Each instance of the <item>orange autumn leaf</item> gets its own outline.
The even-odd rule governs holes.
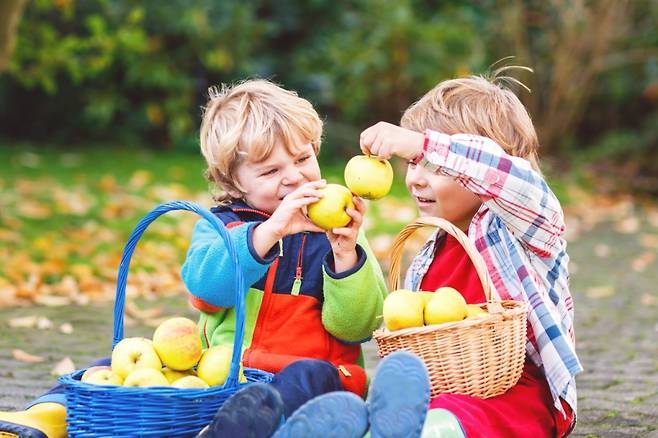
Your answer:
[[[13,356],[17,361],[29,363],[39,363],[45,361],[45,358],[38,356],[30,354],[20,349],[15,349],[11,351]]]

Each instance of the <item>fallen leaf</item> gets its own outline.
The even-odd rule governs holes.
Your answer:
[[[595,246],[594,251],[595,255],[598,257],[602,258],[607,257],[610,253],[610,248],[608,245],[599,243]]]
[[[33,328],[37,325],[38,316],[34,315],[19,317],[15,318],[11,318],[8,322],[9,327],[14,328]]]
[[[635,233],[639,230],[640,222],[638,218],[633,216],[622,219],[615,224],[615,229],[619,232],[625,234],[630,234]]]
[[[72,324],[68,323],[64,323],[60,325],[59,330],[61,333],[66,334],[72,334],[73,332],[73,328]]]
[[[38,356],[33,355],[19,349],[15,349],[11,351],[13,356],[16,360],[23,362],[30,363],[39,363],[45,361],[45,358]]]
[[[41,330],[48,330],[52,328],[53,327],[53,323],[47,318],[42,316],[37,319],[36,327]]]
[[[71,303],[71,299],[68,297],[57,296],[51,295],[40,295],[35,297],[35,302],[38,304],[44,305],[49,307],[53,307],[69,305]]]
[[[640,301],[642,305],[647,306],[654,306],[658,305],[658,297],[652,294],[648,293],[644,293],[642,296]]]
[[[50,375],[60,376],[74,372],[76,368],[73,362],[70,357],[66,357],[59,362],[58,362],[52,370]]]
[[[636,272],[641,272],[645,271],[650,264],[655,261],[656,257],[656,252],[648,251],[633,259],[631,265],[632,269]]]
[[[600,286],[588,288],[586,291],[586,295],[591,298],[604,298],[612,296],[615,292],[614,286],[609,285],[607,286]]]
[[[134,318],[142,320],[151,319],[161,315],[162,312],[162,308],[156,307],[152,308],[140,309],[134,301],[127,301],[125,306],[125,310],[126,314],[131,316]]]

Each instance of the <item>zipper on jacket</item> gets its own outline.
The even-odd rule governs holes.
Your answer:
[[[302,279],[303,279],[302,274],[303,270],[302,269],[302,265],[303,253],[305,242],[307,237],[307,233],[303,233],[302,239],[298,256],[295,274],[295,278],[292,287],[291,291],[291,295],[296,296],[300,294]]]

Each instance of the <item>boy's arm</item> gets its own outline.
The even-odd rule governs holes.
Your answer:
[[[549,256],[557,253],[563,249],[560,237],[565,228],[563,212],[559,202],[540,174],[533,169],[527,160],[509,155],[493,140],[480,136],[465,134],[449,135],[427,130],[422,154],[417,163],[435,172],[453,176],[465,187],[480,197],[484,203],[496,213],[513,233],[526,244],[529,249],[541,256]]]
[[[325,259],[323,268],[324,272],[324,302],[322,312],[322,322],[327,331],[340,340],[350,342],[357,342],[366,340],[371,337],[372,333],[381,323],[383,301],[388,292],[386,287],[381,269],[367,242],[364,232],[360,229],[357,241],[357,251],[358,261],[353,269],[337,274],[333,271],[330,260]],[[331,251],[326,258],[332,258]]]
[[[193,296],[195,301],[201,300],[201,305],[206,304],[210,307],[235,307],[237,293],[234,288],[236,269],[222,238],[207,220],[203,219],[196,223],[191,241],[181,273],[184,283]],[[264,258],[260,257],[254,249],[252,236],[255,227],[260,222],[250,222],[231,228],[228,232],[237,250],[239,263],[243,273],[247,289],[264,275],[271,263],[279,252],[279,244],[275,245]]]

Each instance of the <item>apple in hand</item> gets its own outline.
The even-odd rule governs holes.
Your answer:
[[[133,371],[125,378],[123,386],[132,387],[168,386],[169,386],[169,383],[165,376],[158,370],[150,368],[144,368],[140,369],[137,369]]]
[[[351,221],[351,217],[345,212],[346,208],[355,208],[352,198],[352,194],[348,188],[338,184],[327,184],[325,187],[317,190],[323,193],[323,197],[308,206],[307,215],[311,221],[320,227],[326,230],[343,227]]]
[[[153,347],[164,364],[170,369],[180,371],[189,369],[196,365],[202,353],[202,345],[196,323],[188,318],[180,317],[176,317],[168,319],[160,324],[156,329],[153,336]]]
[[[88,384],[105,385],[114,385],[119,386],[123,384],[124,380],[122,377],[112,371],[109,366],[105,368],[101,369],[94,372],[84,380],[80,380]]]
[[[228,377],[231,362],[232,348],[224,345],[218,345],[211,347],[204,352],[197,366],[197,373],[198,377],[205,381],[210,386],[218,386],[223,385]],[[239,379],[240,382],[247,382],[240,364]]]
[[[380,199],[389,193],[393,180],[393,170],[391,165],[388,160],[378,158],[373,156],[357,155],[349,160],[345,168],[344,175],[346,184],[350,191],[356,195],[365,199],[373,200]]]
[[[161,361],[150,340],[138,337],[126,338],[120,341],[114,348],[111,359],[111,367],[113,371],[124,379],[132,372],[138,369],[149,368],[160,372],[162,365]]]
[[[171,387],[184,388],[198,388],[200,389],[209,388],[209,385],[205,381],[200,378],[196,376],[189,375],[179,379],[172,383]]]

